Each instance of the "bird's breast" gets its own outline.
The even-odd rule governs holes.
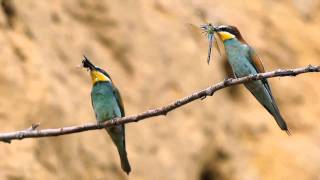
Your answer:
[[[103,121],[114,118],[115,117],[119,117],[121,114],[116,100],[113,93],[112,87],[110,87],[99,84],[94,86],[93,87],[91,94],[92,101],[92,105],[96,115],[96,117],[98,121]]]
[[[241,77],[249,75],[254,73],[254,69],[249,60],[248,49],[246,46],[238,45],[239,44],[235,45],[232,45],[226,46],[226,50],[228,58],[228,61],[232,68],[234,72],[237,77]]]

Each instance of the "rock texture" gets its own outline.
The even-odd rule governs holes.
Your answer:
[[[273,1],[267,0],[251,1],[247,0],[205,1],[190,0],[182,1],[165,1],[135,0],[117,1],[57,0],[45,1],[23,0],[1,0],[0,13],[0,67],[0,114],[1,132],[24,129],[36,122],[41,122],[40,128],[60,127],[95,121],[90,101],[91,84],[87,71],[78,68],[83,54],[87,55],[92,61],[109,72],[122,94],[127,114],[133,114],[164,105],[176,99],[213,84],[225,78],[228,71],[225,61],[214,52],[213,60],[209,67],[206,63],[207,45],[205,38],[191,28],[189,22],[199,26],[206,19],[214,23],[232,24],[238,26],[246,40],[255,47],[263,60],[267,70],[304,66],[308,64],[320,64],[320,2],[313,0]],[[289,137],[278,128],[272,118],[242,86],[226,89],[205,100],[195,102],[163,117],[128,125],[126,129],[128,154],[133,170],[129,177],[121,171],[117,152],[110,139],[104,131],[93,131],[61,137],[14,141],[11,145],[0,143],[0,179],[16,180],[53,179],[166,179],[170,180],[185,179],[211,180],[216,179],[262,179],[320,179],[320,132],[319,118],[320,114],[319,74],[308,74],[291,78],[275,78],[270,81],[273,91],[283,115],[291,128],[293,135]]]

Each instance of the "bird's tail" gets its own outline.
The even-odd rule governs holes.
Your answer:
[[[118,149],[119,154],[121,163],[121,167],[123,170],[124,171],[128,174],[130,173],[131,169],[127,155],[127,153],[125,149]]]
[[[267,88],[270,96],[271,98],[271,103],[273,107],[273,112],[271,112],[272,115],[276,121],[278,125],[281,129],[281,130],[286,131],[287,134],[290,135],[291,135],[290,129],[288,127],[280,112],[280,111],[272,94],[270,88],[268,84],[267,83]]]
[[[274,118],[279,127],[289,135],[291,135],[290,131],[286,123],[281,115],[276,103],[275,99],[273,97],[269,86],[267,82],[264,82],[262,86],[258,84],[256,84],[260,82],[256,82],[252,83],[246,83],[245,85],[249,90],[268,111]]]
[[[106,128],[106,129],[108,133],[111,137],[117,148],[120,158],[121,164],[121,168],[128,174],[130,173],[131,169],[127,155],[126,149],[125,136],[125,130],[123,125],[121,126],[119,126],[111,128]]]
[[[274,109],[276,110],[272,113],[271,113],[275,119],[278,125],[281,129],[282,130],[287,131],[285,132],[289,135],[291,135],[290,129],[288,127],[286,123],[281,115],[279,110],[277,106],[277,105],[274,104]]]

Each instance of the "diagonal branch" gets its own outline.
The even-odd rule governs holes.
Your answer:
[[[92,123],[88,123],[83,125],[66,127],[59,128],[53,129],[45,129],[39,130],[35,129],[40,125],[38,124],[34,124],[29,128],[25,130],[5,133],[0,133],[0,141],[4,142],[9,143],[13,140],[19,140],[27,138],[36,138],[45,137],[58,136],[75,133],[92,130],[101,129],[107,127],[123,124],[135,122],[152,117],[163,115],[165,115],[169,112],[182,106],[198,99],[203,99],[207,97],[207,96],[211,96],[217,91],[225,88],[231,86],[244,83],[250,81],[258,80],[275,77],[286,76],[294,76],[305,73],[314,72],[320,72],[320,66],[315,66],[309,65],[305,67],[293,69],[277,70],[269,72],[257,74],[235,79],[230,78],[216,84],[203,90],[194,93],[189,96],[180,99],[168,105],[159,108],[151,109],[139,114],[118,118],[113,119],[100,124]]]

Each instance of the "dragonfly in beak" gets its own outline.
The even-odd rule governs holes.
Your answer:
[[[224,46],[223,42],[220,37],[218,33],[217,34],[217,30],[216,26],[215,26],[210,23],[202,25],[200,27],[203,31],[207,37],[209,41],[208,54],[207,61],[208,65],[210,63],[211,55],[211,51],[213,44],[213,42],[220,55],[223,55],[224,53]]]

